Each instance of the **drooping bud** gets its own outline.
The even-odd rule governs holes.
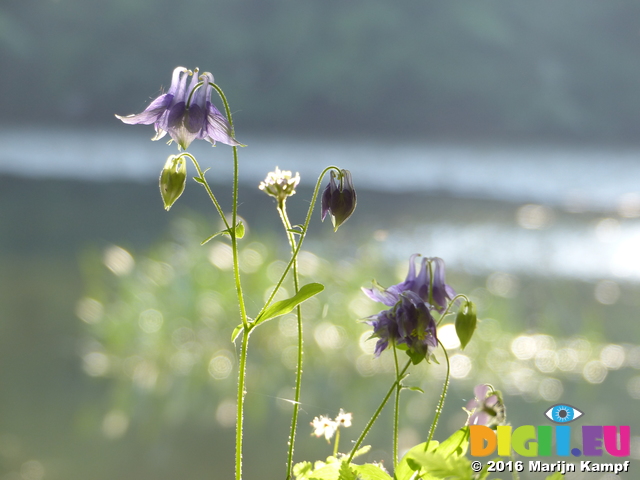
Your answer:
[[[175,202],[181,195],[185,189],[187,172],[186,165],[186,161],[184,155],[169,155],[161,174],[159,182],[160,189],[164,204],[165,210],[168,211]]]
[[[292,177],[292,171],[281,171],[277,166],[274,172],[269,172],[264,181],[259,184],[259,189],[271,196],[275,197],[279,203],[284,201],[287,197],[296,194],[295,189],[300,181],[300,177],[298,173]]]
[[[456,332],[461,344],[462,349],[464,349],[471,339],[476,328],[477,320],[476,308],[474,303],[470,301],[465,301],[458,312],[455,323]]]
[[[339,185],[336,185],[336,174],[334,170],[331,171],[329,183],[323,192],[321,202],[321,212],[323,222],[328,212],[330,214],[335,231],[351,216],[356,207],[356,193],[352,183],[351,174],[348,170],[342,169],[338,175]]]

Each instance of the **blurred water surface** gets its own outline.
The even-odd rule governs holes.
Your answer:
[[[597,146],[474,144],[407,142],[379,139],[334,139],[250,136],[239,139],[249,145],[240,150],[240,180],[246,186],[257,185],[274,166],[300,172],[303,185],[312,186],[321,170],[330,163],[351,170],[357,187],[377,192],[412,193],[448,198],[492,200],[515,206],[500,212],[482,210],[471,216],[456,208],[443,208],[426,218],[408,219],[406,228],[392,232],[387,254],[394,259],[404,258],[415,251],[430,251],[447,258],[450,265],[480,274],[496,270],[587,279],[615,278],[630,281],[640,280],[640,161],[638,148]],[[66,130],[25,128],[0,132],[5,147],[0,154],[0,173],[24,176],[99,181],[155,181],[166,157],[176,151],[159,142],[144,141],[150,130]],[[208,178],[215,183],[230,182],[232,173],[230,148],[224,146],[214,148],[197,141],[190,150],[209,171]]]

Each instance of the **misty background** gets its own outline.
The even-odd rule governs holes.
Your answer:
[[[391,381],[388,359],[372,360],[366,326],[356,321],[379,310],[359,292],[375,277],[385,287],[404,278],[412,252],[445,259],[449,283],[478,302],[481,329],[465,352],[457,350],[450,396],[436,436],[443,439],[466,421],[462,409],[477,382],[491,382],[504,391],[511,424],[541,424],[546,407],[561,402],[581,408],[590,424],[631,425],[633,469],[640,457],[639,422],[631,415],[640,401],[640,171],[638,133],[640,122],[640,4],[620,1],[488,2],[282,0],[186,1],[149,0],[4,0],[0,6],[0,389],[0,480],[230,478],[233,466],[233,429],[228,416],[235,389],[236,353],[228,339],[237,319],[222,242],[199,246],[218,224],[204,194],[193,181],[170,212],[163,211],[156,178],[174,147],[151,141],[151,126],[125,126],[113,116],[138,113],[168,87],[176,65],[212,72],[229,99],[240,149],[240,212],[249,227],[244,249],[246,287],[258,303],[288,252],[276,213],[256,186],[274,167],[301,172],[302,184],[288,206],[294,221],[305,214],[315,177],[329,163],[351,170],[358,193],[358,210],[336,235],[315,215],[305,254],[308,278],[327,283],[325,296],[308,306],[307,355],[296,461],[321,459],[331,452],[323,440],[312,438],[307,424],[315,415],[354,411],[354,428],[342,441],[354,440]],[[292,373],[290,319],[285,318],[252,337],[249,384],[245,461],[247,478],[279,478],[284,468]],[[412,376],[426,395],[407,393],[401,428],[401,448],[424,440],[441,387],[443,371],[433,364]],[[230,204],[231,150],[194,143],[189,150],[199,158],[227,210]],[[374,447],[367,461],[390,461],[388,411],[367,439]],[[567,477],[609,480],[604,475]]]

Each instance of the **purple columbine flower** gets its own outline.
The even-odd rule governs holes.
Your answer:
[[[334,231],[350,217],[356,208],[356,192],[353,186],[351,174],[348,170],[342,169],[338,175],[340,185],[336,185],[336,173],[331,170],[329,183],[323,192],[321,200],[321,207],[322,220],[323,222],[327,214],[331,214],[331,219],[334,226]]]
[[[440,257],[423,258],[421,262],[420,269],[416,275],[416,270],[415,259],[421,255],[415,254],[410,257],[409,264],[409,271],[405,280],[399,284],[393,285],[386,289],[374,282],[374,286],[370,289],[362,288],[363,292],[371,299],[382,303],[388,306],[393,306],[398,302],[400,294],[406,291],[411,291],[418,295],[423,301],[428,303],[434,309],[442,313],[447,304],[447,300],[452,300],[456,295],[454,290],[450,286],[445,283],[444,261]],[[431,262],[433,266],[433,282],[430,282],[429,263]],[[431,293],[431,284],[433,285]]]
[[[406,350],[413,363],[417,364],[430,354],[437,345],[436,323],[430,313],[426,303],[414,292],[408,290],[399,294],[399,300],[392,308],[381,312],[368,318],[366,322],[374,328],[372,338],[379,338],[375,348],[375,355],[379,356],[392,342],[401,348]]]
[[[479,384],[474,389],[475,398],[469,401],[465,410],[469,413],[469,417],[467,421],[467,425],[483,425],[491,427],[499,425],[504,423],[506,419],[506,410],[500,392],[496,391],[489,385],[483,384]]]
[[[213,79],[213,74],[206,72],[198,77],[198,69],[192,72],[183,67],[177,67],[173,72],[171,85],[168,92],[159,96],[140,114],[116,117],[128,124],[154,124],[156,135],[152,140],[159,140],[169,133],[172,139],[177,142],[180,148],[186,149],[194,139],[203,139],[215,145],[216,141],[233,146],[240,146],[233,136],[229,122],[210,101]],[[188,76],[192,76],[191,82],[187,88]]]

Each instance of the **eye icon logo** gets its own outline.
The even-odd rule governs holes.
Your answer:
[[[579,417],[583,415],[583,412],[576,408],[568,405],[563,404],[559,404],[549,408],[545,413],[545,416],[551,420],[556,423],[562,424],[571,422]]]

